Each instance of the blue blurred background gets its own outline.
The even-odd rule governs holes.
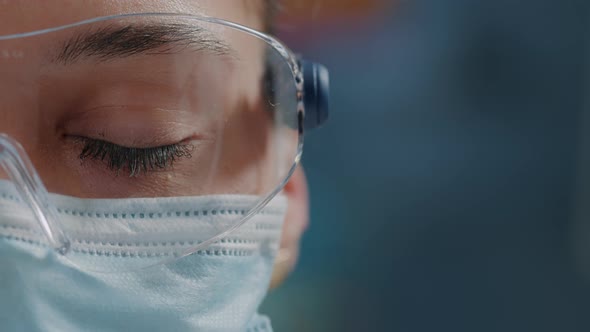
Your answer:
[[[310,19],[283,25],[285,38],[304,54],[329,66],[332,76],[332,116],[328,125],[307,137],[304,162],[311,188],[311,228],[304,239],[299,267],[283,287],[271,293],[261,311],[271,316],[277,331],[590,331],[590,132],[589,95],[590,5],[587,0],[483,1],[415,0],[377,6],[372,12],[340,17],[322,16],[310,8]],[[321,11],[331,12],[327,4]]]

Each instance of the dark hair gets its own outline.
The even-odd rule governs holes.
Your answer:
[[[264,0],[263,6],[264,6],[263,12],[264,18],[265,24],[264,22],[266,32],[272,33],[273,31],[274,25],[274,21],[277,13],[279,9],[279,0]]]

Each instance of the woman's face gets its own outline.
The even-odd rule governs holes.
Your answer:
[[[196,26],[189,21],[153,18],[146,19],[133,18],[92,24],[27,38],[0,41],[0,132],[17,140],[23,147],[50,192],[85,198],[114,198],[233,194],[263,195],[279,184],[284,172],[279,170],[297,151],[297,134],[278,133],[274,124],[276,120],[268,108],[264,87],[267,46],[261,41],[238,31],[211,25]],[[50,28],[102,16],[144,12],[186,13],[210,16],[237,23],[258,30],[263,30],[266,22],[266,11],[262,0],[127,1],[29,0],[22,1],[0,0],[0,36]],[[303,177],[299,170],[285,191],[292,202],[287,220],[289,256],[286,260],[287,270],[294,264],[298,242],[307,220],[307,200]],[[0,170],[0,179],[9,177]]]
[[[212,194],[265,194],[280,182],[280,176],[273,176],[279,163],[276,152],[278,148],[295,155],[295,134],[289,147],[278,146],[273,119],[263,87],[267,46],[261,41],[245,33],[218,25],[173,18],[154,17],[105,21],[32,37],[3,41],[0,45],[0,110],[0,131],[18,140],[24,147],[49,191],[79,197],[106,198],[178,196]],[[60,26],[96,17],[116,14],[144,12],[189,13],[213,16],[260,30],[264,25],[264,8],[256,1],[7,1],[0,12],[0,36]]]

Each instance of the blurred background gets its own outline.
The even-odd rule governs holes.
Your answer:
[[[328,125],[307,137],[304,160],[311,191],[311,226],[303,242],[299,267],[283,287],[272,292],[260,311],[271,316],[276,331],[590,331],[590,65],[590,3],[586,0],[409,0],[401,2],[369,0],[317,0],[286,3],[277,33],[295,49],[330,67],[332,78],[332,114]]]

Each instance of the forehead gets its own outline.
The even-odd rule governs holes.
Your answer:
[[[264,0],[127,0],[123,1],[115,0],[97,0],[91,1],[69,0],[0,0],[0,35],[19,33],[54,27],[96,17],[128,13],[155,12],[197,14],[211,16],[238,23],[256,29],[263,29]]]
[[[96,68],[103,68],[107,65],[117,69],[107,72],[113,77],[127,73],[152,75],[163,79],[180,68],[195,68],[205,70],[204,62],[210,64],[211,55],[218,59],[212,63],[221,63],[229,58],[235,63],[247,63],[239,73],[244,77],[257,77],[264,67],[266,43],[236,29],[225,29],[205,24],[191,25],[191,21],[163,16],[135,16],[112,24],[106,21],[45,33],[32,37],[0,40],[0,91],[14,90],[20,88],[20,92],[33,93],[30,86],[40,78],[70,74],[80,77],[91,77],[83,71],[93,69],[89,64],[98,64],[96,60],[109,59]],[[57,27],[97,17],[128,13],[185,13],[212,16],[256,28],[262,25],[260,7],[253,7],[254,2],[245,0],[187,1],[112,0],[80,1],[61,0],[43,1],[24,0],[18,1],[0,0],[0,17],[0,36]],[[97,71],[101,76],[108,76],[106,71]],[[75,64],[81,64],[77,71],[72,69]],[[220,54],[218,45],[227,51]],[[203,46],[213,44],[213,49]],[[246,82],[246,86],[256,86]],[[211,70],[216,66],[207,66]]]

